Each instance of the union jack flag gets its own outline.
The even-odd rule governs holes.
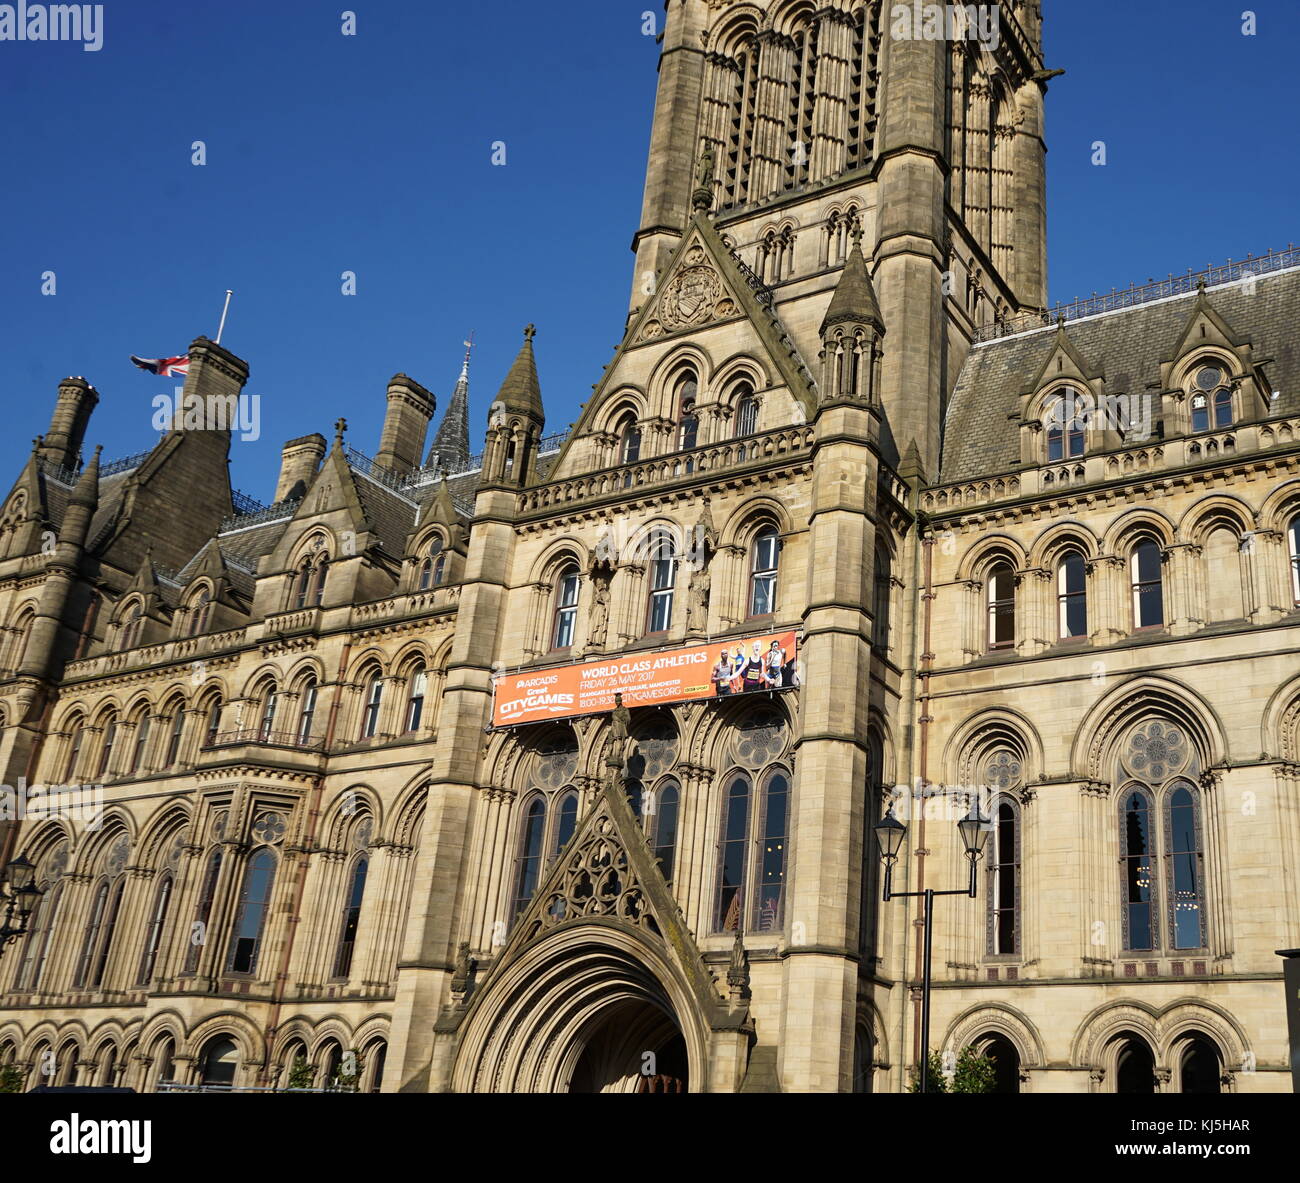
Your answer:
[[[186,376],[188,372],[189,355],[159,359],[146,359],[131,355],[130,360],[139,368],[157,376],[165,377]]]

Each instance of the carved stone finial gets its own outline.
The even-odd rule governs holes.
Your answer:
[[[339,418],[336,422],[335,426],[336,436],[336,443],[341,445],[345,434],[348,428],[347,422],[345,418]]]
[[[532,342],[536,335],[537,331],[535,325],[530,323],[524,330],[524,337],[527,342]]]

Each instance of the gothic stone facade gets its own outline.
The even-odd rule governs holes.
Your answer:
[[[5,850],[32,858],[44,893],[30,932],[0,960],[0,1059],[37,1081],[277,1087],[311,1081],[390,1091],[895,1091],[917,1061],[917,910],[904,900],[883,904],[872,828],[889,806],[909,824],[894,887],[958,887],[967,868],[953,822],[976,796],[990,818],[977,898],[940,901],[935,933],[934,1048],[988,1050],[1005,1091],[1280,1091],[1290,1087],[1277,949],[1300,946],[1300,558],[1300,269],[1287,268],[1047,324],[1041,13],[1032,0],[1003,3],[1000,43],[895,37],[887,8],[854,0],[670,0],[628,331],[593,396],[563,440],[547,436],[531,330],[490,411],[482,456],[469,457],[466,372],[423,465],[433,395],[403,374],[390,383],[384,435],[373,458],[315,434],[289,442],[271,507],[231,500],[225,431],[173,429],[149,453],[115,464],[78,460],[99,394],[81,378],[61,383],[53,419],[0,513],[1,755],[7,784],[103,784],[102,822],[30,819],[5,827]],[[797,677],[767,692],[492,730],[493,677],[599,656],[612,662],[694,642],[731,653],[755,633],[797,633]],[[202,337],[191,346],[187,395],[212,406],[242,390],[247,363]]]

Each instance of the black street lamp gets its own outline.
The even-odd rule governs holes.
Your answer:
[[[916,897],[924,899],[924,944],[922,1018],[921,1093],[929,1092],[929,1055],[933,900],[939,896],[962,896],[977,897],[977,864],[988,836],[985,818],[980,815],[977,803],[973,801],[969,812],[957,825],[970,865],[969,886],[964,890],[892,892],[892,873],[907,830],[891,811],[874,829],[885,868],[883,900]]]
[[[26,857],[21,856],[9,863],[0,876],[0,899],[5,901],[4,919],[0,924],[0,956],[8,944],[27,933],[32,914],[43,891],[35,883],[35,867]]]

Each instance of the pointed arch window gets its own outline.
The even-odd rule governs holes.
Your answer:
[[[1086,561],[1081,553],[1073,550],[1062,557],[1057,565],[1058,637],[1063,640],[1085,637],[1088,633],[1087,590],[1087,576]]]
[[[189,637],[195,637],[206,631],[211,612],[211,591],[205,587],[198,595],[192,603],[190,611],[190,618]]]
[[[84,937],[82,950],[74,980],[74,987],[96,989],[103,985],[125,884],[125,875],[119,875],[115,881],[104,880],[97,889]]]
[[[276,857],[270,849],[263,847],[254,853],[247,866],[241,888],[237,910],[231,932],[231,943],[227,963],[228,972],[251,976],[256,970],[276,874]]]
[[[678,435],[678,450],[683,451],[694,449],[697,445],[699,423],[696,407],[698,396],[698,381],[694,373],[689,373],[679,381],[677,391]]]
[[[212,917],[223,858],[221,849],[214,849],[209,855],[196,908],[194,922],[188,934],[188,943],[183,973],[190,976],[197,972],[201,952],[206,947],[209,936],[208,930]]]
[[[295,582],[293,599],[294,609],[304,609],[308,603],[309,591],[312,582],[313,570],[310,560],[304,560],[298,571]]]
[[[311,596],[311,606],[318,606],[322,604],[327,583],[330,564],[328,557],[322,557],[317,564]]]
[[[64,782],[69,784],[74,783],[79,765],[85,734],[84,721],[79,720],[73,724],[70,735],[63,777]]]
[[[223,707],[223,700],[219,697],[213,699],[208,709],[205,729],[204,746],[210,748],[217,742]]]
[[[377,735],[381,715],[384,683],[382,674],[375,671],[367,684],[360,739],[373,739]]]
[[[552,858],[558,857],[575,833],[578,819],[579,802],[576,791],[569,790],[560,797],[558,805]]]
[[[47,888],[38,905],[32,924],[31,931],[24,949],[24,957],[17,976],[16,985],[18,989],[35,990],[39,988],[51,948],[59,917],[59,906],[63,897],[64,883],[60,880]]]
[[[168,729],[168,739],[164,759],[164,768],[169,769],[173,768],[178,764],[185,723],[185,711],[183,703],[179,702],[174,706]]]
[[[666,883],[670,886],[673,881],[680,809],[680,789],[675,781],[668,781],[659,787],[655,795],[655,808],[647,823],[653,857],[657,860]]]
[[[763,786],[763,834],[758,872],[757,895],[754,923],[755,930],[761,932],[778,931],[782,926],[788,841],[789,778],[783,769],[777,769],[768,774]]]
[[[315,676],[309,676],[300,686],[300,705],[296,737],[299,746],[304,746],[312,742],[315,713],[317,708],[319,687]]]
[[[993,651],[1014,648],[1016,631],[1015,572],[1009,563],[1001,562],[994,565],[988,572],[987,580],[988,648]]]
[[[649,591],[647,617],[647,633],[652,634],[665,632],[671,629],[677,571],[677,564],[672,539],[666,534],[660,533],[652,540],[649,553]]]
[[[527,907],[537,889],[543,865],[547,807],[543,797],[535,796],[528,804],[524,812],[515,872],[515,885],[512,914],[517,919]]]
[[[1199,949],[1205,947],[1204,922],[1203,854],[1197,793],[1190,785],[1180,783],[1169,793],[1166,822],[1166,846],[1169,868],[1169,881],[1167,887],[1170,911],[1169,926],[1173,947],[1180,950]]]
[[[33,613],[26,613],[17,623],[10,652],[9,668],[15,672],[21,669],[25,658],[35,617]]]
[[[739,439],[756,433],[758,422],[758,404],[752,389],[748,384],[743,384],[737,391],[735,402],[734,435]]]
[[[780,550],[780,537],[775,527],[767,526],[755,537],[751,547],[751,563],[749,609],[749,616],[763,616],[775,612]]]
[[[555,587],[555,604],[552,627],[552,650],[569,649],[573,645],[577,615],[580,585],[580,574],[577,565],[567,565],[559,574]]]
[[[993,816],[993,828],[989,867],[990,889],[988,896],[989,921],[988,926],[988,952],[995,957],[1020,954],[1021,835],[1019,814],[1016,806],[1006,797],[996,805]]]
[[[745,876],[748,850],[751,803],[751,787],[748,775],[735,772],[728,783],[724,802],[719,865],[718,902],[715,917],[715,930],[723,932],[740,930],[743,915]]]
[[[1222,430],[1230,427],[1234,424],[1233,394],[1229,376],[1217,363],[1203,365],[1196,373],[1191,404],[1192,431],[1197,433],[1215,429]]]
[[[352,868],[344,901],[341,930],[335,960],[333,976],[337,979],[350,978],[368,871],[368,857],[360,855]]]
[[[139,717],[136,723],[134,740],[126,775],[133,776],[143,769],[149,741],[151,726],[151,718],[146,709]]]
[[[641,449],[641,432],[636,420],[635,415],[629,412],[620,421],[616,431],[619,443],[619,464],[631,464],[639,462]]]
[[[167,917],[173,892],[174,881],[171,872],[166,872],[162,877],[155,894],[154,903],[150,915],[138,979],[138,985],[149,986],[153,981],[162,940],[163,931]]]
[[[1135,630],[1160,627],[1165,623],[1163,590],[1162,553],[1155,540],[1147,539],[1138,544],[1131,553],[1130,564],[1133,623]]]
[[[1047,459],[1051,463],[1082,457],[1086,450],[1086,430],[1084,420],[1079,412],[1073,394],[1056,397],[1050,404],[1046,415],[1047,429]]]
[[[876,548],[876,562],[874,575],[873,622],[873,642],[878,649],[887,650],[889,646],[893,583],[893,565],[891,556],[886,546],[882,544]]]
[[[423,723],[428,687],[428,673],[425,665],[421,663],[411,668],[409,679],[410,688],[406,707],[404,732],[408,734],[417,732]]]
[[[1124,949],[1134,951],[1148,951],[1156,949],[1157,933],[1157,888],[1151,799],[1144,790],[1135,788],[1126,792],[1123,798],[1121,821],[1121,863],[1123,871]]]
[[[1291,521],[1287,532],[1289,547],[1291,578],[1293,598],[1295,603],[1300,604],[1300,514]]]
[[[100,756],[96,772],[96,779],[103,780],[112,770],[112,755],[116,742],[118,722],[115,716],[111,716],[107,722],[100,751]]]
[[[143,620],[143,613],[141,607],[136,603],[127,613],[121,632],[120,649],[124,651],[132,650],[137,646],[140,636]]]
[[[258,732],[258,740],[262,743],[269,743],[274,733],[279,694],[277,688],[272,684],[266,689],[262,703]]]
[[[436,534],[429,544],[429,553],[421,564],[417,590],[423,591],[439,585],[443,582],[446,561],[443,538]]]

